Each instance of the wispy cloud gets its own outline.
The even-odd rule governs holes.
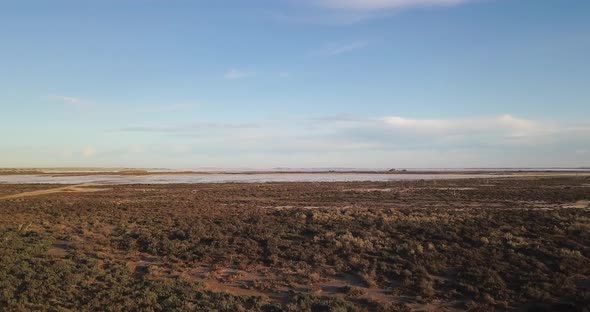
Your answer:
[[[140,103],[130,102],[132,103],[117,102],[113,103],[109,102],[99,102],[72,96],[53,95],[44,97],[42,98],[55,103],[59,103],[67,107],[82,110],[92,109],[96,113],[100,113],[102,112],[110,114],[143,114],[168,113],[186,111],[200,107],[205,106],[204,103],[197,101],[173,102],[167,103]]]
[[[372,19],[380,15],[373,12],[367,12],[349,11],[343,12],[340,10],[322,10],[322,12],[274,12],[271,17],[278,22],[285,23],[323,25],[349,25]]]
[[[349,25],[392,16],[392,14],[403,10],[432,7],[449,7],[478,1],[480,0],[302,0],[295,2],[297,4],[291,10],[284,12],[273,12],[272,18],[279,22],[305,24],[334,25]]]
[[[232,68],[233,69],[229,69],[224,75],[224,78],[230,80],[242,79],[251,76],[255,75],[254,74],[253,72],[243,70]]]
[[[588,153],[590,126],[587,122],[577,123],[527,118],[510,114],[487,116],[436,118],[397,116],[362,116],[338,113],[326,116],[256,121],[244,119],[239,122],[232,121],[198,122],[186,124],[142,125],[116,129],[123,145],[108,148],[104,146],[56,146],[50,148],[73,150],[73,155],[60,156],[69,162],[92,163],[127,161],[137,167],[137,162],[157,162],[158,167],[173,164],[185,166],[247,166],[251,165],[270,166],[325,166],[388,167],[511,166],[589,166]],[[33,152],[25,148],[19,149],[0,147],[0,154],[12,155],[13,159],[28,159]],[[153,135],[166,136],[166,141],[157,141]],[[129,147],[127,142],[137,142],[138,147]],[[139,139],[124,142],[135,136]]]
[[[117,131],[126,132],[144,132],[167,133],[188,134],[205,131],[218,130],[246,129],[259,128],[261,124],[255,123],[226,123],[204,122],[198,122],[196,123],[177,125],[159,125],[137,126],[133,126],[117,129]]]
[[[328,56],[333,56],[351,52],[360,49],[365,48],[369,43],[365,41],[355,41],[353,42],[345,42],[333,43],[327,44],[318,50],[312,53],[313,55]]]
[[[382,118],[382,121],[389,127],[400,130],[407,130],[415,132],[436,134],[441,135],[460,135],[475,134],[485,132],[502,132],[514,137],[524,136],[536,134],[547,129],[540,126],[537,122],[530,120],[513,117],[512,115],[506,114],[501,116],[488,118],[454,119],[415,119],[399,117],[395,116]]]
[[[51,101],[58,102],[65,105],[76,108],[87,108],[93,105],[88,101],[77,97],[58,95],[53,95],[46,98],[50,100]]]
[[[366,118],[351,116],[331,116],[314,119],[310,127],[314,132],[323,129],[332,137],[357,142],[379,142],[385,149],[396,148],[434,147],[447,149],[454,147],[510,146],[525,145],[530,147],[537,146],[546,146],[554,144],[563,144],[582,145],[590,133],[590,128],[584,126],[565,124],[521,118],[508,114],[494,117],[454,118],[444,119],[412,118],[396,116],[389,116],[374,118]]]
[[[183,102],[167,104],[163,104],[146,106],[142,106],[132,110],[134,114],[135,113],[169,113],[185,111],[205,106],[205,104],[197,101],[191,102]]]
[[[337,114],[329,115],[312,118],[312,121],[323,122],[355,122],[363,120],[362,117],[352,114],[343,113],[339,113]]]
[[[419,7],[442,6],[450,6],[462,4],[472,0],[317,0],[315,3],[323,7],[334,9],[370,11],[381,10],[389,10],[413,8]]]
[[[280,120],[248,123],[202,122],[181,125],[153,126],[137,126],[118,129],[123,132],[151,132],[171,135],[177,137],[198,137],[204,139],[218,140],[217,145],[224,146],[242,147],[247,149],[280,147],[294,151],[298,149],[310,150],[328,146],[337,149],[339,145],[349,148],[354,146],[387,149],[410,149],[418,147],[441,148],[446,149],[455,147],[508,146],[525,145],[529,146],[564,143],[566,139],[574,145],[580,145],[590,133],[590,128],[520,118],[507,114],[494,117],[484,117],[447,119],[409,118],[396,116],[374,117],[370,118],[347,114],[337,114],[304,120]],[[307,148],[301,146],[306,142],[311,145]],[[291,142],[286,145],[282,142]]]

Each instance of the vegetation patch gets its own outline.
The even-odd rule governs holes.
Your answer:
[[[226,184],[119,186],[97,193],[76,192],[48,194],[0,201],[0,308],[9,311],[41,310],[192,311],[393,311],[458,309],[474,311],[540,309],[568,305],[575,311],[583,311],[590,303],[590,211],[586,208],[567,208],[567,204],[590,199],[590,188],[575,187],[589,183],[586,177],[546,179],[503,179],[395,182]],[[5,186],[10,190],[32,190],[26,186]],[[389,191],[354,192],[358,189],[385,189]]]

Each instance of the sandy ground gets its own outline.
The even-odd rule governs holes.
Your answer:
[[[58,193],[72,193],[93,192],[97,192],[111,190],[108,188],[95,188],[93,184],[80,184],[78,185],[69,186],[40,190],[32,191],[15,194],[3,196],[0,197],[0,200],[12,199],[26,197],[37,196]]]

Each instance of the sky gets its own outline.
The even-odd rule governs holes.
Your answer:
[[[274,168],[278,167],[345,168],[571,167],[590,165],[590,0],[247,0],[0,0],[0,167]]]

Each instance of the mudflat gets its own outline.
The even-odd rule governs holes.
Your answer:
[[[547,177],[525,176],[419,181],[285,183],[231,183],[112,185],[78,185],[0,184],[0,310],[23,310],[204,311],[435,311],[546,310],[581,311],[590,308],[590,176],[565,176]]]

